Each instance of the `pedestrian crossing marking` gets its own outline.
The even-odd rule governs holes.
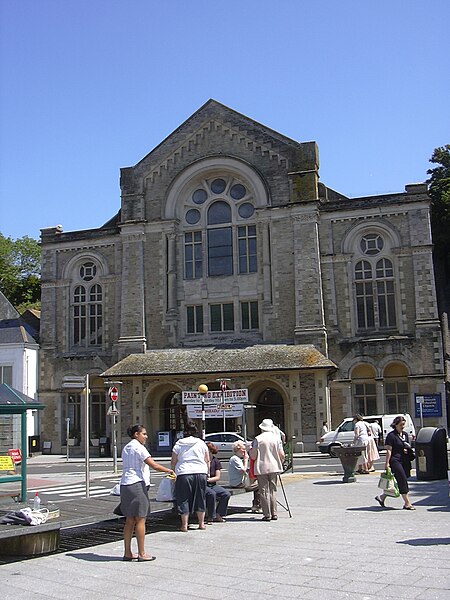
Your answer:
[[[100,490],[97,490],[90,488],[89,493],[90,496],[105,496],[110,495],[108,490],[104,488]],[[61,497],[72,497],[85,496],[85,489],[84,491],[76,492],[63,493],[59,494]]]
[[[59,487],[52,488],[48,488],[45,490],[40,490],[39,493],[42,494],[50,494],[62,492],[76,491],[81,490],[85,490],[86,486],[85,484],[83,485],[78,485]],[[108,489],[102,486],[90,486],[90,489],[95,490],[101,490],[105,491],[109,493]]]

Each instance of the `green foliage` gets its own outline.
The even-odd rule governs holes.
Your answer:
[[[433,238],[436,257],[447,257],[450,253],[450,144],[435,149],[429,162],[439,165],[427,171],[431,176],[428,181],[431,200],[431,218]]]
[[[27,308],[40,308],[40,247],[38,241],[26,236],[15,240],[0,233],[0,289],[7,298],[20,313]]]

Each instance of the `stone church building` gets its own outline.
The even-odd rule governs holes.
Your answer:
[[[441,331],[437,313],[432,256],[429,204],[426,184],[407,184],[404,192],[351,199],[320,182],[318,150],[315,142],[298,143],[211,99],[135,166],[120,169],[121,204],[119,212],[100,228],[65,233],[60,226],[42,230],[42,287],[40,400],[47,406],[42,416],[42,439],[52,441],[52,451],[62,451],[66,443],[66,419],[70,418],[70,437],[83,445],[84,395],[72,378],[90,374],[90,437],[111,434],[106,378],[120,381],[119,441],[129,425],[140,421],[148,427],[150,447],[155,448],[159,431],[180,431],[187,416],[179,392],[196,389],[202,382],[215,391],[224,377],[230,388],[247,388],[252,409],[246,411],[249,435],[255,434],[261,418],[270,417],[308,450],[314,449],[324,419],[333,425],[355,412],[370,414],[410,412],[414,419],[417,394],[441,398],[441,412],[424,419],[424,425],[447,425]],[[222,419],[207,420],[207,431],[223,430]],[[226,419],[227,430],[235,430],[241,419]]]

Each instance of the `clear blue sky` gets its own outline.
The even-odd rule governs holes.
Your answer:
[[[299,142],[314,140],[319,144],[321,181],[345,194],[355,196],[402,191],[405,184],[425,180],[432,149],[450,142],[449,0],[439,0],[170,0],[0,0],[0,233],[15,238],[27,235],[38,239],[40,228],[61,224],[66,231],[99,227],[120,208],[119,169],[136,163],[211,97]]]

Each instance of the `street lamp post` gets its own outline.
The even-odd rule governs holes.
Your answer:
[[[202,422],[202,438],[204,441],[206,434],[206,429],[205,408],[205,397],[209,390],[208,391],[208,386],[204,384],[200,384],[198,387],[198,391],[201,396],[201,400]]]
[[[227,388],[227,382],[231,381],[231,379],[229,378],[220,378],[222,379],[217,379],[215,380],[219,382],[222,394],[222,399],[223,421],[223,431],[226,431],[226,423],[225,402],[225,392]]]

